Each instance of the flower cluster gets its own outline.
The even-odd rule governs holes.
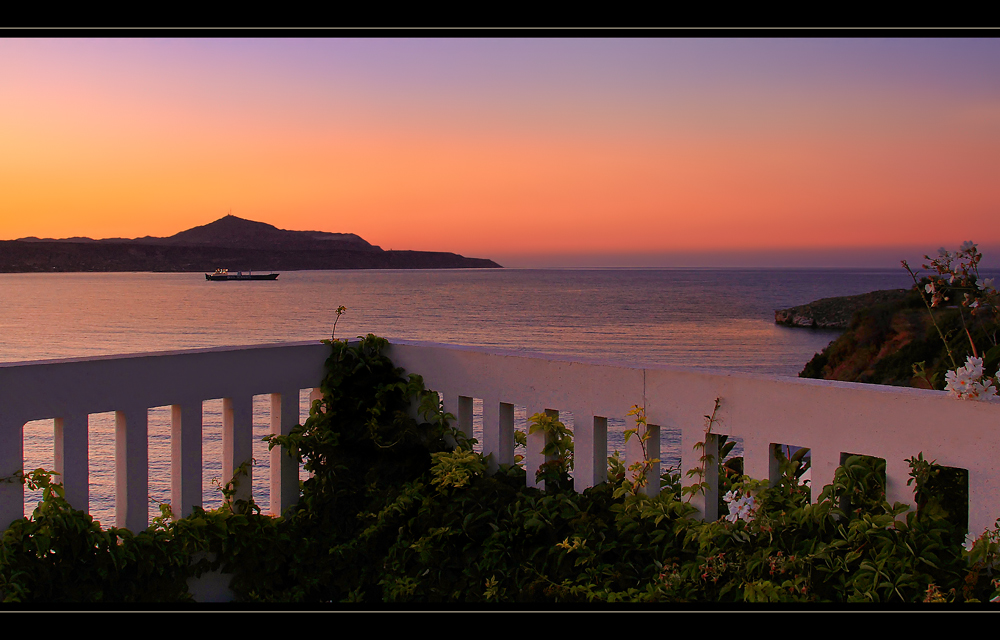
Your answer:
[[[723,576],[728,568],[728,564],[725,559],[725,553],[721,551],[718,555],[710,556],[705,558],[705,562],[702,566],[703,571],[700,578],[704,581],[711,581],[715,584]]]
[[[783,552],[779,550],[774,556],[768,556],[767,561],[770,575],[773,576],[783,574],[790,570],[792,564],[795,560],[795,556],[791,555],[785,558]]]
[[[658,578],[659,581],[666,590],[675,589],[681,586],[684,582],[684,578],[682,574],[680,565],[676,562],[673,562],[668,565],[663,566]],[[702,579],[708,580],[708,570],[702,572]]]
[[[757,505],[755,499],[752,495],[746,495],[740,498],[737,492],[729,491],[724,495],[723,500],[728,504],[729,515],[724,518],[730,522],[735,522],[739,519],[746,521],[752,520]]]
[[[997,309],[998,293],[992,278],[986,279],[980,277],[978,266],[983,256],[979,251],[975,243],[968,241],[963,243],[957,252],[950,252],[941,247],[937,257],[924,256],[930,263],[921,265],[926,269],[932,269],[936,272],[928,276],[929,283],[924,286],[924,291],[931,295],[931,306],[936,307],[951,300],[950,295],[954,290],[965,290],[962,306],[969,308],[973,316],[987,309]]]
[[[912,277],[917,288],[930,296],[924,298],[931,320],[943,343],[954,370],[947,372],[945,390],[955,397],[961,399],[993,400],[997,398],[997,388],[1000,384],[1000,376],[996,380],[996,387],[992,378],[983,376],[983,356],[992,361],[997,355],[997,322],[1000,318],[1000,293],[994,283],[994,278],[982,278],[978,269],[983,256],[975,243],[966,240],[956,252],[950,252],[943,248],[939,249],[937,257],[924,256],[929,262],[921,266],[934,271],[921,280],[904,260],[902,265]],[[956,306],[962,330],[968,338],[972,353],[963,367],[958,367],[955,355],[949,342],[951,331],[947,337],[935,318],[932,307],[938,307],[954,298],[955,305],[959,293],[965,298]],[[978,350],[973,335],[974,330],[985,335],[994,347],[985,352]],[[924,363],[915,363],[913,372],[933,384],[926,374]],[[966,322],[966,308],[974,321]],[[983,318],[984,314],[993,316],[993,321]]]
[[[945,390],[955,397],[962,399],[994,400],[998,399],[996,386],[995,388],[993,378],[983,376],[983,358],[968,356],[965,366],[946,373],[946,383]],[[996,382],[1000,383],[1000,371]]]

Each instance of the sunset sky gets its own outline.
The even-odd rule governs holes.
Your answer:
[[[440,250],[493,259],[508,266],[574,265],[853,264],[896,266],[899,260],[971,239],[1000,254],[1000,40],[898,39],[689,39],[230,39],[0,40],[0,238],[164,236],[232,214],[289,229],[352,232],[386,249]]]

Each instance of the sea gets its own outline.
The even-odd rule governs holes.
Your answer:
[[[824,298],[913,286],[903,269],[750,269],[725,268],[513,269],[453,270],[353,270],[285,272],[275,281],[208,282],[201,273],[46,273],[0,274],[0,361],[9,362],[330,338],[338,306],[347,307],[335,330],[338,339],[373,333],[384,337],[486,347],[540,354],[557,354],[633,364],[674,365],[713,370],[796,376],[810,359],[839,335],[836,331],[784,327],[774,324],[774,311]],[[114,414],[95,414],[90,416],[90,512],[104,525],[114,525]],[[159,407],[149,411],[150,517],[159,516],[159,504],[169,501],[170,407]],[[221,413],[222,399],[204,402],[204,503],[207,509],[221,504]],[[267,450],[261,439],[268,432],[268,397],[255,397],[253,494],[266,513],[268,508]],[[52,419],[25,425],[25,469],[53,468]],[[680,463],[679,435],[666,432],[660,449],[666,466]],[[622,449],[623,418],[609,423],[609,449]],[[25,515],[36,508],[39,494],[26,491]],[[524,429],[526,416],[522,407],[516,413],[516,427]],[[301,399],[303,418],[309,410],[306,392]],[[475,429],[481,440],[481,416],[477,410]],[[573,415],[560,416],[571,426]]]

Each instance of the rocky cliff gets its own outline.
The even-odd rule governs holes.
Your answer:
[[[803,305],[775,311],[775,322],[780,325],[803,327],[846,330],[851,319],[857,311],[884,303],[900,301],[908,295],[909,291],[905,289],[876,291],[858,295],[822,299]]]
[[[815,327],[824,321],[828,326],[850,309],[854,309],[842,335],[806,364],[799,377],[925,388],[944,388],[944,373],[953,367],[940,336],[934,327],[927,308],[916,289],[873,292],[859,296],[827,299],[780,312],[783,318],[803,318],[798,326],[814,326],[808,323],[809,318],[815,320]],[[935,319],[947,337],[958,364],[963,364],[971,351],[957,307],[934,309]],[[997,328],[994,323],[978,321],[973,323],[967,318],[980,355],[992,346],[992,336]],[[924,363],[926,376],[915,376],[914,364]],[[986,362],[989,371],[996,371],[997,363]]]

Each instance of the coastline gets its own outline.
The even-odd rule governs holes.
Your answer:
[[[179,246],[126,243],[29,242],[13,240],[0,242],[0,273],[64,272],[213,272],[220,267],[234,271],[253,269],[259,271],[339,270],[344,269],[420,269],[503,268],[494,261],[483,258],[469,258],[455,253],[399,250],[293,249],[266,250],[251,248],[200,246]]]

